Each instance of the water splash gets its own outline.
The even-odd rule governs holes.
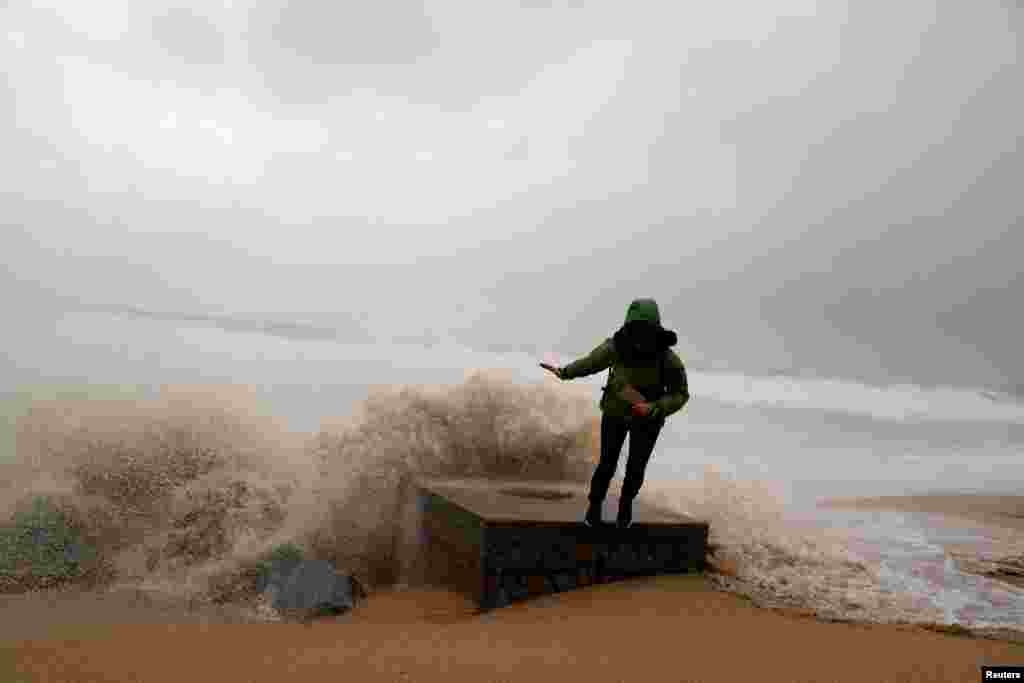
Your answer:
[[[0,520],[8,517],[36,496],[47,496],[66,512],[113,573],[115,585],[186,600],[228,596],[253,562],[278,544],[294,541],[315,558],[328,559],[372,587],[414,579],[419,550],[417,510],[411,503],[411,480],[417,476],[490,476],[587,482],[597,455],[599,430],[592,392],[585,386],[554,383],[520,384],[508,373],[480,372],[454,385],[394,386],[375,389],[354,414],[326,421],[315,435],[294,432],[260,405],[257,392],[247,387],[167,387],[155,397],[109,400],[66,399],[36,402],[17,423],[17,462],[5,465],[0,487]],[[876,621],[946,621],[970,617],[971,601],[937,600],[928,587],[895,580],[894,564],[851,530],[798,524],[788,515],[782,489],[765,482],[734,479],[710,468],[692,481],[648,480],[641,495],[648,500],[709,522],[718,558],[732,563],[734,575],[715,578],[722,587],[751,596],[761,604],[800,607],[827,617]],[[920,546],[930,541],[910,534],[906,542]]]
[[[943,614],[935,606],[886,586],[881,576],[882,566],[852,552],[850,532],[840,528],[831,529],[793,523],[780,489],[762,481],[745,481],[726,477],[713,468],[708,468],[701,479],[669,482],[651,482],[645,485],[646,495],[664,506],[710,522],[710,543],[719,547],[716,556],[719,563],[734,567],[730,574],[716,579],[724,588],[752,597],[759,604],[810,610],[823,617],[881,622],[940,621]]]
[[[374,391],[354,416],[327,422],[315,437],[288,431],[284,422],[264,413],[254,390],[246,387],[166,387],[157,398],[129,400],[56,400],[36,402],[17,424],[17,462],[5,465],[6,486],[0,490],[0,519],[8,518],[41,495],[65,512],[121,584],[185,598],[208,595],[228,577],[282,542],[295,541],[312,556],[328,559],[372,586],[395,582],[416,559],[410,485],[414,476],[497,476],[584,482],[591,467],[594,407],[587,391],[555,383],[520,385],[501,373],[479,373],[454,386],[388,387]]]

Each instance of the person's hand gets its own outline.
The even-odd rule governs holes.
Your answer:
[[[560,379],[564,379],[563,378],[562,370],[559,368],[546,363],[540,363],[540,367],[550,372]]]
[[[644,402],[640,403],[633,404],[632,409],[632,415],[639,417],[645,417],[649,416],[652,411],[652,404]]]

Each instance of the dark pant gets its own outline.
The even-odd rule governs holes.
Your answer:
[[[628,433],[630,444],[625,476],[622,488],[621,499],[630,503],[637,495],[643,483],[645,470],[660,432],[664,424],[664,419],[654,420],[639,418],[620,418],[603,415],[601,423],[601,435],[600,440],[601,454],[600,461],[592,477],[589,499],[592,504],[600,504],[604,501],[611,481],[615,474],[622,447]]]

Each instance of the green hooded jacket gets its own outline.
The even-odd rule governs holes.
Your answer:
[[[679,411],[690,400],[684,363],[671,349],[678,341],[676,333],[662,327],[657,303],[652,299],[636,299],[629,305],[624,326],[584,357],[573,362],[561,369],[561,379],[568,380],[587,376],[609,369],[608,381],[603,390],[600,408],[605,415],[617,417],[631,417],[631,402],[619,395],[626,385],[631,385],[640,391],[652,405],[651,419],[663,419]],[[640,361],[632,359],[625,326],[634,321],[645,321],[654,325],[658,331],[658,347],[654,358]]]

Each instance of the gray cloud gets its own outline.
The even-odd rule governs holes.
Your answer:
[[[55,291],[82,301],[205,313],[266,313],[358,319],[384,336],[453,335],[479,346],[586,350],[615,328],[633,296],[657,296],[691,361],[756,371],[788,369],[866,379],[1001,386],[1024,383],[1024,362],[1019,358],[1022,232],[1021,9],[1012,3],[923,1],[885,7],[863,3],[740,3],[701,7],[669,3],[633,8],[600,3],[496,3],[457,9],[447,3],[380,3],[354,14],[328,3],[189,5],[138,4],[109,16],[70,3],[0,9],[8,36],[0,35],[0,122],[3,279],[26,296]]]
[[[271,3],[270,8],[259,10],[265,13],[259,21],[265,22],[266,37],[278,49],[295,53],[316,63],[335,64],[408,64],[428,55],[438,47],[439,42],[422,2],[415,0],[383,0],[372,3],[323,3],[310,0],[291,0],[283,3]]]
[[[171,54],[181,58],[188,63],[204,65],[223,63],[226,57],[226,47],[223,34],[211,21],[185,8],[172,8],[163,15],[159,15],[152,20],[152,34],[157,43]]]

